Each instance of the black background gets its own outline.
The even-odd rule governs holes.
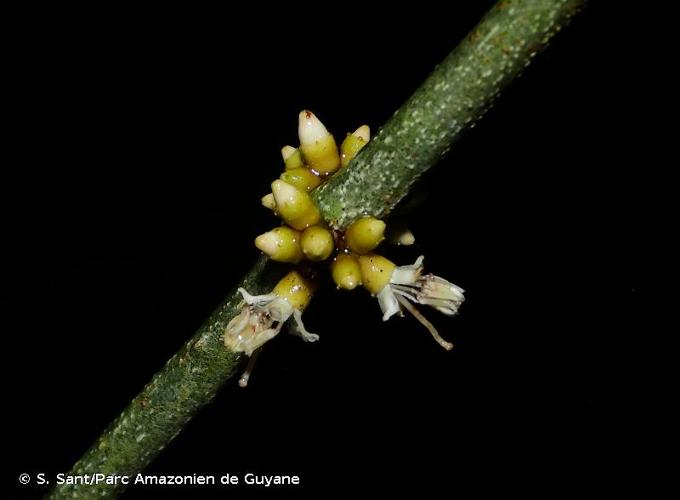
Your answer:
[[[328,288],[317,296],[304,317],[309,329],[323,336],[315,345],[284,334],[266,346],[247,391],[230,382],[146,471],[150,474],[299,474],[306,493],[414,491],[459,493],[470,486],[480,494],[498,490],[525,494],[608,489],[616,477],[614,431],[618,421],[608,413],[609,402],[629,377],[618,372],[617,348],[640,324],[639,304],[646,280],[642,257],[649,228],[639,204],[653,177],[635,167],[649,161],[644,133],[631,126],[645,108],[630,63],[638,50],[626,26],[637,15],[622,8],[613,14],[598,3],[574,22],[501,98],[487,115],[419,185],[419,194],[429,194],[412,215],[415,248],[384,251],[403,264],[425,253],[427,269],[465,287],[467,300],[455,319],[424,311],[456,348],[447,354],[410,318],[382,323],[377,303],[363,291],[342,294]],[[338,137],[366,122],[376,130],[469,30],[492,2],[464,2],[445,11],[393,6],[389,14],[362,13],[362,5],[334,5],[335,15],[298,6],[278,13],[261,6],[260,14],[201,12],[34,12],[17,18],[6,61],[8,121],[2,188],[2,315],[8,425],[6,482],[19,497],[44,493],[39,486],[18,487],[18,473],[64,472],[210,313],[257,256],[252,239],[277,222],[258,202],[281,167],[279,147],[295,143],[297,112],[311,108]],[[137,488],[124,498],[224,495],[224,490]],[[263,492],[269,496],[300,493],[292,488]],[[258,495],[264,491],[237,489],[238,495]]]

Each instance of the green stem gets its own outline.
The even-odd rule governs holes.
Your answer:
[[[384,126],[377,135],[347,167],[313,194],[327,221],[340,229],[360,215],[368,213],[381,217],[387,215],[406,194],[420,175],[436,163],[466,128],[482,115],[503,87],[517,75],[582,5],[583,0],[501,0]],[[133,475],[142,471],[177,434],[199,409],[213,398],[224,383],[235,375],[243,364],[244,356],[227,350],[220,338],[227,324],[238,312],[241,299],[234,289],[190,340],[177,352],[74,466],[70,474]],[[266,293],[282,274],[282,267],[260,258],[239,285],[254,293]],[[52,493],[50,498],[98,498],[115,496],[121,490],[121,485],[60,485]]]
[[[351,163],[351,167],[339,172],[326,184],[315,191],[315,198],[326,220],[341,229],[366,212],[379,218],[387,215],[408,192],[419,176],[439,161],[467,128],[483,115],[503,88],[529,64],[531,60],[586,2],[578,0],[500,0],[485,16],[456,49],[451,52]]]

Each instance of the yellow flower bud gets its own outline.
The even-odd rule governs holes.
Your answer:
[[[275,180],[271,185],[278,213],[288,225],[298,230],[302,230],[321,221],[321,214],[309,195],[304,191],[289,184],[281,180]]]
[[[299,150],[291,146],[286,146],[282,147],[281,152],[285,165],[285,169],[288,170],[305,167],[303,161],[302,156]]]
[[[259,236],[255,240],[256,247],[266,254],[274,261],[292,263],[296,264],[304,257],[300,245],[300,233],[286,226],[281,226]]]
[[[263,206],[273,211],[277,210],[276,209],[276,204],[273,193],[270,193],[262,197],[261,202]]]
[[[338,288],[348,290],[352,290],[362,283],[361,269],[358,260],[354,255],[342,253],[336,256],[331,266],[332,277]]]
[[[322,175],[327,175],[336,171],[340,166],[340,159],[336,143],[334,138],[327,130],[320,120],[311,111],[302,111],[299,116],[299,128],[300,150],[307,166]]]
[[[379,293],[383,288],[389,284],[391,277],[396,265],[386,258],[377,254],[362,255],[358,257],[362,276],[363,286],[374,295]]]
[[[304,278],[296,271],[291,271],[277,283],[272,292],[275,295],[288,302],[292,307],[301,311],[305,309],[312,297],[315,289],[315,286],[313,282]]]
[[[384,238],[384,234],[386,225],[383,221],[372,217],[363,217],[353,222],[348,228],[345,233],[346,242],[349,249],[358,254],[365,254],[376,248]]]
[[[343,167],[349,163],[356,155],[368,142],[370,138],[370,129],[367,125],[363,125],[354,132],[348,135],[342,143],[340,147],[341,157],[341,166]]]
[[[321,178],[316,175],[310,170],[304,167],[298,168],[287,170],[280,175],[280,179],[298,188],[309,192],[317,187],[321,184]]]
[[[330,231],[324,227],[318,225],[309,227],[303,231],[301,238],[301,246],[303,254],[311,261],[321,261],[326,259],[330,256],[334,249],[334,240]]]

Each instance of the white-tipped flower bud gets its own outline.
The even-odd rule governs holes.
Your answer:
[[[301,236],[299,232],[285,226],[281,226],[258,236],[255,240],[255,244],[257,248],[269,256],[274,261],[297,264],[303,257],[300,243],[301,241]]]
[[[277,210],[276,209],[276,204],[275,199],[273,193],[269,193],[261,198],[261,202],[263,206],[273,211]]]
[[[354,132],[348,135],[342,143],[340,148],[341,154],[341,166],[346,166],[368,142],[370,138],[370,129],[368,125],[363,125]]]
[[[322,175],[327,175],[333,173],[339,168],[341,163],[336,143],[333,137],[327,130],[321,121],[310,111],[305,110],[300,113],[298,131],[300,142],[300,150],[307,166]]]
[[[317,224],[322,219],[319,211],[309,195],[304,191],[289,184],[281,180],[275,180],[271,185],[277,208],[277,212],[286,223],[295,229],[302,230],[312,225]]]
[[[299,150],[291,146],[287,145],[282,148],[281,152],[285,165],[285,169],[288,170],[299,168],[304,168],[305,166],[303,162],[301,154]]]

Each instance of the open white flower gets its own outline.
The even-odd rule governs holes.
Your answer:
[[[423,256],[419,257],[414,264],[405,266],[397,266],[386,258],[376,254],[370,254],[359,257],[364,285],[370,292],[377,296],[383,315],[383,321],[386,321],[396,314],[403,316],[403,308],[408,311],[429,330],[435,340],[447,350],[453,349],[453,344],[444,340],[439,334],[434,326],[425,318],[411,302],[430,306],[449,316],[455,315],[464,300],[464,290],[456,285],[440,277],[430,274],[423,274]]]
[[[313,288],[309,281],[301,277],[296,271],[292,271],[278,283],[270,294],[260,295],[252,295],[242,288],[238,289],[245,303],[241,309],[240,313],[230,321],[223,336],[225,345],[234,352],[244,352],[250,357],[254,351],[273,338],[280,332],[285,322],[292,316],[295,322],[294,331],[300,335],[305,341],[313,342],[319,339],[318,335],[308,332],[302,322],[302,312],[312,298]]]

